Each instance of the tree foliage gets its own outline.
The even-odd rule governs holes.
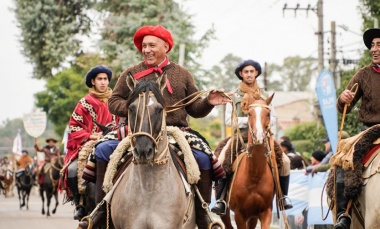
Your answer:
[[[168,54],[170,60],[178,63],[180,45],[185,45],[185,67],[189,69],[194,75],[196,81],[200,80],[196,77],[201,69],[198,59],[210,40],[214,38],[214,29],[210,28],[199,40],[194,40],[195,29],[191,21],[191,15],[185,13],[178,3],[172,0],[159,1],[149,0],[131,0],[127,1],[113,0],[108,1],[103,1],[99,3],[98,8],[108,13],[101,30],[101,38],[99,45],[114,70],[118,73],[128,67],[141,61],[142,57],[138,50],[134,46],[132,38],[137,29],[145,25],[153,25],[160,24],[167,28],[172,34],[174,41],[174,47]]]
[[[310,123],[304,123],[296,125],[290,128],[285,131],[285,135],[289,137],[294,145],[297,151],[303,153],[310,153],[318,149],[324,150],[324,147],[320,139],[326,138],[326,131],[323,125],[322,125],[317,122],[312,122]]]
[[[46,79],[52,77],[52,70],[61,68],[63,63],[70,57],[74,56],[79,52],[81,45],[78,35],[88,33],[90,29],[90,20],[87,15],[87,11],[92,5],[93,0],[83,0],[79,1],[73,0],[47,0],[43,1],[37,0],[14,0],[15,4],[14,12],[16,13],[17,24],[21,31],[20,41],[22,45],[22,52],[28,60],[33,65],[33,76],[39,79],[44,78]]]
[[[317,73],[317,64],[315,58],[309,57],[304,58],[299,56],[292,56],[284,59],[282,66],[274,64],[270,64],[270,73],[269,82],[272,82],[271,87],[280,87],[278,88],[271,88],[272,90],[291,91],[306,91],[311,88],[308,88],[313,77],[315,77]],[[276,76],[280,78],[280,83],[276,80]]]

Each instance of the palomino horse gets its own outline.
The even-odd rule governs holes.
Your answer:
[[[46,214],[49,218],[50,214],[50,203],[52,196],[54,196],[56,203],[54,208],[52,211],[53,214],[55,214],[57,207],[59,203],[58,198],[58,193],[57,191],[58,187],[58,183],[60,176],[60,171],[63,167],[63,157],[61,156],[62,157],[52,159],[51,163],[47,163],[44,167],[44,179],[43,183],[40,187],[40,195],[42,199],[42,212],[41,212],[44,216],[45,212],[44,204],[45,200],[44,194],[45,192],[47,203],[47,209]]]
[[[162,95],[162,91],[165,87],[166,83],[166,74],[164,73],[156,81],[152,80],[145,80],[138,82],[130,75],[128,76],[127,83],[132,92],[127,102],[128,106],[128,114],[129,134],[131,134],[131,143],[133,147],[133,162],[128,167],[113,195],[111,203],[111,215],[115,228],[163,228],[168,229],[191,228],[196,228],[195,222],[194,205],[190,204],[194,195],[187,195],[185,191],[184,184],[173,162],[168,147],[168,140],[166,126],[166,114],[164,100]]]
[[[25,169],[21,175],[17,178],[16,179],[16,184],[18,192],[19,201],[20,207],[21,210],[26,204],[26,209],[29,210],[28,204],[29,200],[30,193],[35,181],[35,178],[34,167],[33,163],[29,163],[25,168]]]
[[[2,189],[2,193],[6,196],[4,197],[12,197],[13,195],[12,191],[12,187],[14,179],[14,173],[12,167],[12,165],[8,163],[8,164],[2,166],[1,170],[1,174],[0,174],[3,178],[0,182],[0,189]]]
[[[230,214],[230,209],[234,211],[236,224],[239,229],[254,229],[259,219],[262,229],[269,229],[272,215],[272,205],[275,192],[275,188],[273,176],[270,167],[268,163],[270,159],[269,138],[270,112],[270,105],[273,95],[265,100],[253,100],[248,102],[248,124],[249,128],[248,137],[248,151],[242,154],[236,159],[237,165],[229,192],[228,205],[226,215],[220,216],[227,229],[233,228],[231,223]]]

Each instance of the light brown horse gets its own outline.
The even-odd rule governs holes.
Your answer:
[[[191,228],[196,228],[193,200],[193,196],[190,192],[186,192],[184,185],[169,153],[165,118],[166,116],[164,101],[162,95],[162,91],[166,84],[166,75],[165,73],[156,80],[150,80],[137,82],[132,76],[128,77],[127,83],[132,92],[127,102],[129,110],[128,114],[129,134],[131,134],[131,144],[133,147],[133,162],[128,167],[113,195],[111,203],[111,214],[113,223],[116,229],[135,228],[147,229],[162,228],[168,229]]]
[[[14,173],[12,165],[10,163],[6,163],[8,164],[3,165],[1,169],[0,176],[1,174],[2,178],[0,182],[0,189],[5,196],[6,197],[13,197],[12,188],[14,181]]]
[[[269,229],[272,215],[272,205],[275,192],[274,182],[271,170],[268,161],[270,158],[269,139],[270,117],[270,104],[274,94],[265,100],[254,100],[251,98],[247,101],[242,101],[243,109],[248,112],[248,124],[249,128],[248,139],[248,151],[244,153],[236,159],[237,165],[229,192],[228,207],[225,215],[221,217],[227,229],[233,228],[231,224],[230,215],[230,210],[234,211],[236,224],[239,229],[254,229],[259,219],[262,229]]]

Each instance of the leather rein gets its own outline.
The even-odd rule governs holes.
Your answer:
[[[135,118],[135,122],[133,126],[133,130],[132,132],[131,127],[130,119],[128,119],[128,124],[131,142],[132,147],[134,148],[136,144],[136,137],[141,136],[145,136],[151,139],[155,146],[155,150],[154,157],[149,161],[145,163],[137,162],[133,157],[133,163],[136,164],[165,165],[169,159],[169,154],[167,137],[164,139],[164,133],[166,130],[166,112],[164,109],[163,111],[161,127],[157,137],[153,136],[152,122],[151,115],[148,108],[149,104],[148,102],[149,98],[154,97],[154,94],[151,92],[147,93],[143,92],[139,94],[137,110]],[[143,122],[141,120],[139,125],[137,128],[137,120],[138,116],[144,117],[146,111],[150,129],[150,133],[142,131],[142,126]],[[165,146],[160,152],[159,147],[162,140],[165,140],[165,141],[161,143]],[[139,113],[140,109],[140,106],[143,106],[141,114]],[[127,115],[130,116],[130,114]]]

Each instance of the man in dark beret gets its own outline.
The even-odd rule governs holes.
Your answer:
[[[81,167],[85,166],[86,161],[78,161],[78,155],[83,146],[90,141],[96,141],[102,135],[102,130],[100,125],[105,126],[108,124],[112,123],[116,125],[116,117],[109,112],[108,107],[108,100],[113,90],[108,86],[112,78],[112,72],[109,67],[102,65],[98,65],[89,70],[85,77],[85,84],[89,89],[89,93],[79,100],[69,120],[68,127],[67,152],[64,161],[65,165],[63,174],[65,179],[63,184],[67,195],[68,201],[72,201],[75,205],[75,209],[74,220],[81,220],[86,214],[84,192],[78,186],[78,163],[85,163]]]
[[[268,93],[264,89],[260,87],[256,79],[261,75],[262,69],[260,64],[256,61],[251,59],[243,60],[236,68],[234,72],[237,78],[241,81],[237,89],[233,93],[232,99],[233,99],[235,106],[235,111],[238,118],[238,126],[242,135],[246,135],[248,132],[248,116],[244,113],[241,105],[244,95],[248,94],[256,99],[264,99],[268,98]],[[283,152],[282,154],[283,166],[279,169],[280,177],[280,184],[284,197],[287,196],[289,184],[290,166],[290,160]],[[215,205],[211,210],[213,212],[219,215],[225,214],[226,204],[222,195],[224,187],[227,187],[227,179],[221,179],[219,184],[217,185],[216,196],[217,201]],[[226,104],[225,117],[225,122],[227,126],[231,126],[231,114],[233,110],[232,104]],[[274,108],[272,105],[271,110],[271,126],[275,126],[276,118]],[[292,204],[288,198],[283,198],[285,210],[292,208]],[[227,157],[225,160],[229,160]]]
[[[127,118],[128,113],[127,100],[131,91],[127,85],[126,80],[129,73],[138,81],[145,79],[152,79],[166,71],[167,77],[166,88],[163,92],[165,104],[169,106],[199,91],[194,82],[194,78],[188,70],[170,60],[167,54],[174,46],[172,35],[167,29],[160,25],[148,25],[140,28],[134,34],[133,41],[136,47],[143,55],[144,61],[128,68],[124,70],[119,78],[112,94],[109,100],[109,109],[111,113],[118,116]],[[201,118],[207,116],[216,105],[226,104],[229,100],[221,95],[222,90],[212,90],[206,98],[199,98],[184,109],[180,109],[173,112],[168,113],[166,117],[166,125],[179,127],[184,131],[191,131],[187,118],[189,115],[195,118]],[[197,154],[196,161],[204,167],[200,167],[201,179],[197,185],[204,199],[208,204],[211,201],[212,181],[216,177],[213,168],[216,165],[211,165],[211,160],[210,156],[203,152],[192,151]],[[118,142],[106,141],[99,144],[95,149],[97,177],[96,185],[101,191],[102,182],[99,180],[104,178],[104,171],[109,161],[110,156],[116,147]],[[197,195],[195,199],[196,216],[196,220],[198,228],[207,228],[210,221]],[[102,205],[97,214],[92,218],[95,226],[103,222],[105,218],[105,205]],[[80,222],[79,228],[87,228],[88,221]],[[97,198],[97,202],[101,201]]]
[[[361,68],[353,77],[348,84],[345,89],[340,95],[337,100],[337,109],[341,114],[346,109],[347,113],[351,112],[357,103],[361,98],[361,103],[359,111],[358,119],[362,124],[362,130],[364,130],[380,123],[380,90],[378,90],[378,85],[380,85],[380,28],[373,28],[365,31],[363,35],[363,39],[365,46],[369,49],[372,59],[371,63],[365,67]],[[351,220],[350,216],[346,216],[344,213],[346,212],[347,206],[349,200],[343,195],[337,195],[337,222],[334,228],[339,229],[343,229],[350,228]],[[345,188],[344,179],[344,171],[341,167],[337,166],[336,175],[336,191],[339,193],[343,193]],[[355,94],[353,88],[357,84],[357,91]]]

